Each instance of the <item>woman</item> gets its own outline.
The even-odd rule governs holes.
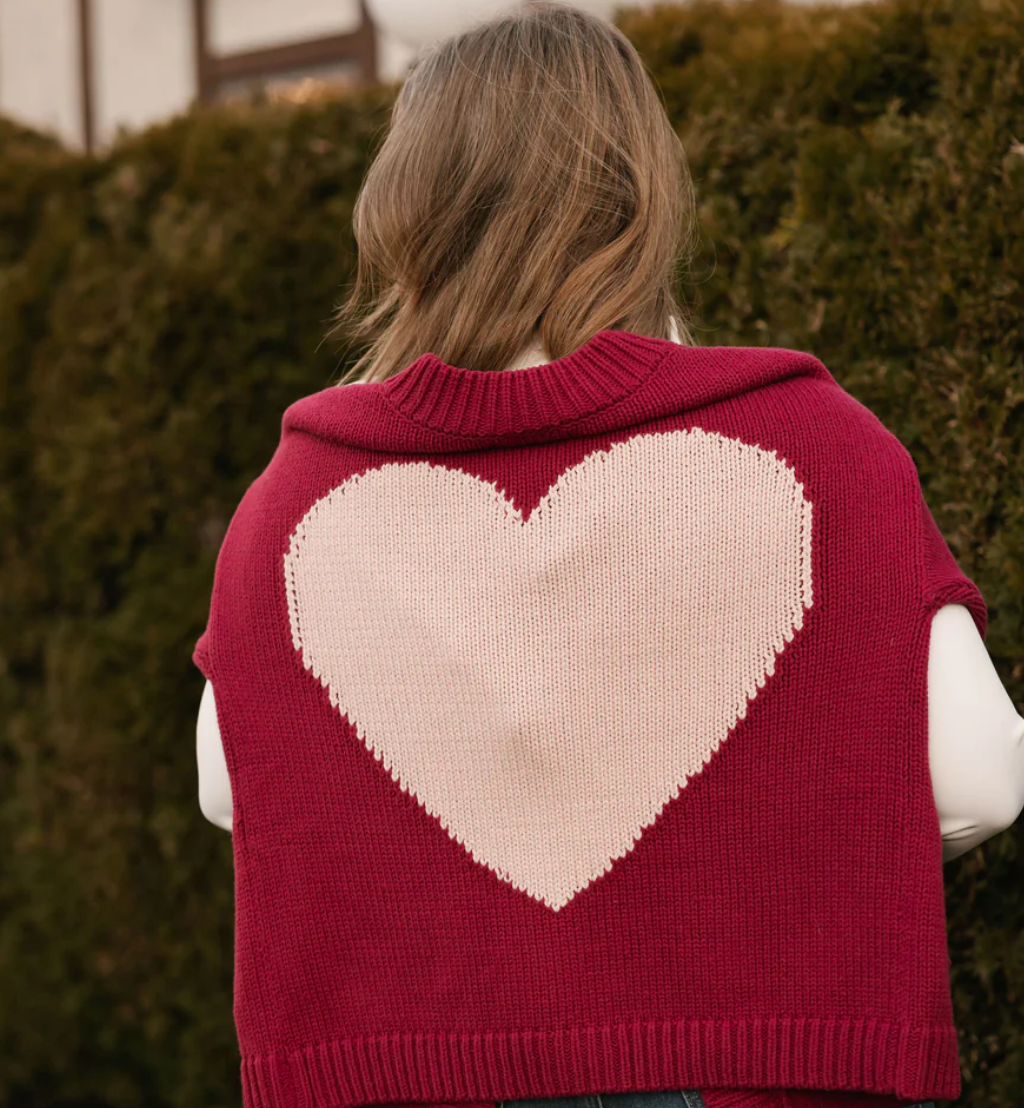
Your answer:
[[[991,715],[987,826],[967,830],[978,841],[1013,822],[1024,800],[1021,722],[985,655],[986,604],[937,531],[908,452],[813,356],[785,349],[697,348],[672,293],[676,264],[693,250],[695,203],[683,151],[638,55],[617,28],[561,3],[529,5],[439,44],[410,73],[354,212],[360,270],[338,328],[370,343],[350,374],[362,387],[329,387],[285,411],[279,450],[239,504],[219,554],[208,625],[193,656],[208,680],[199,743],[221,750],[237,877],[235,1007],[245,1108],[339,1108],[420,1103],[519,1108],[793,1108],[925,1106],[961,1091],[946,950],[942,860],[960,827],[940,824],[929,762],[929,705],[942,704],[936,669],[963,655],[979,686],[958,684]],[[942,756],[951,765],[964,739],[950,716]],[[384,284],[365,313],[360,294],[377,273]]]

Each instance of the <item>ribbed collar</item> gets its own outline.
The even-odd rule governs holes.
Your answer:
[[[401,453],[454,452],[599,434],[732,397],[794,375],[807,375],[836,384],[826,367],[812,355],[783,348],[721,347],[700,348],[626,331],[603,330],[570,354],[543,364],[491,371],[451,366],[429,351],[385,381],[330,387],[295,401],[283,414],[282,435],[293,431],[352,446]]]
[[[563,358],[528,367],[491,372],[451,366],[432,353],[425,353],[399,373],[380,383],[381,394],[389,405],[420,426],[472,436],[493,434],[503,429],[530,431],[553,423],[570,423],[609,407],[633,393],[677,344],[625,331],[604,330]]]

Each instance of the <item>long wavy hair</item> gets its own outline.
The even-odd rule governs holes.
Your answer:
[[[336,312],[329,336],[367,346],[338,382],[386,380],[428,350],[452,366],[500,371],[530,342],[539,340],[550,359],[564,357],[604,329],[624,330],[692,345],[690,310],[675,298],[676,267],[690,265],[697,242],[696,203],[687,158],[651,76],[633,45],[615,25],[558,0],[529,0],[505,14],[438,42],[416,57],[392,108],[388,131],[363,180],[352,215],[358,254],[354,286]]]

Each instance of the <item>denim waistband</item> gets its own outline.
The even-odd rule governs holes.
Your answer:
[[[696,1090],[644,1091],[570,1096],[564,1097],[517,1099],[497,1102],[497,1108],[707,1108],[701,1093]]]
[[[694,1090],[645,1091],[568,1096],[562,1097],[515,1099],[496,1101],[496,1108],[708,1108],[700,1091]],[[936,1108],[933,1100],[906,1106],[906,1108]]]

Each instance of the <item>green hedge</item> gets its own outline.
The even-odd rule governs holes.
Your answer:
[[[240,1103],[231,1000],[233,897],[230,837],[203,820],[197,802],[194,725],[203,683],[189,656],[205,620],[216,553],[233,508],[276,447],[285,406],[337,380],[343,365],[322,337],[355,264],[350,218],[357,189],[388,118],[393,85],[338,101],[202,110],[136,136],[97,158],[77,156],[13,126],[0,126],[0,558],[0,714],[0,1107],[5,1108],[219,1108]],[[812,351],[901,438],[917,461],[934,514],[964,569],[978,581],[990,605],[989,650],[1018,707],[1024,705],[1024,15],[1018,1],[901,0],[829,10],[758,0],[738,7],[709,3],[622,13],[620,24],[647,60],[687,149],[701,201],[704,247],[685,295],[698,301],[700,343],[786,346]],[[1024,1099],[1024,891],[1019,878],[1024,821],[947,867],[950,948],[965,1089],[960,1105],[1018,1108]]]

